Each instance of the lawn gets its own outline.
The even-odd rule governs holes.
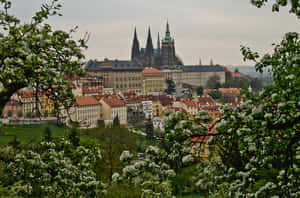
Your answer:
[[[176,196],[176,198],[205,198],[205,196],[203,195],[184,195],[180,196]]]
[[[49,127],[52,133],[53,137],[62,136],[65,134],[65,128],[60,127],[54,124],[44,124],[40,125],[36,124],[37,125],[9,125],[1,126],[0,131],[0,145],[4,145],[13,140],[15,134],[15,137],[16,135],[18,141],[19,141],[23,144],[27,144],[31,142],[36,142],[40,141],[43,137],[44,135],[44,131],[47,126]]]

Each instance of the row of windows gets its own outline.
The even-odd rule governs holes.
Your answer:
[[[117,81],[121,81],[124,80],[122,81],[131,80],[141,80],[141,77],[127,77],[129,78],[123,77],[125,78],[120,77],[118,78],[117,76],[115,80]]]
[[[136,88],[142,86],[139,84],[130,84],[129,83],[128,88]],[[117,83],[116,88],[127,88],[127,84],[122,84],[118,85]]]

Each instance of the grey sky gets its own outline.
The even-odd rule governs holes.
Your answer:
[[[300,28],[299,23],[295,16],[288,14],[288,10],[284,9],[279,13],[272,13],[270,6],[258,9],[250,4],[250,0],[64,0],[61,12],[64,16],[51,18],[48,22],[56,28],[67,30],[77,25],[79,26],[79,31],[73,36],[76,38],[82,37],[86,31],[91,32],[91,37],[88,44],[89,48],[85,53],[87,59],[96,59],[101,60],[106,57],[112,59],[129,59],[133,35],[134,27],[137,27],[138,38],[141,46],[145,46],[148,27],[150,24],[154,46],[156,47],[157,33],[159,32],[162,38],[164,34],[166,21],[168,18],[170,25],[171,35],[175,40],[176,49],[177,53],[186,64],[198,64],[200,57],[203,64],[208,64],[211,57],[215,63],[226,65],[244,65],[249,63],[243,62],[241,54],[239,50],[241,44],[246,45],[257,51],[264,53],[272,49],[271,44],[275,42],[278,43],[286,32],[293,31],[299,32]],[[32,15],[45,0],[13,0],[13,12],[22,19],[29,20]]]

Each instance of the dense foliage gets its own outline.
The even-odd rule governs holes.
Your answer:
[[[55,141],[49,141],[41,142],[36,149],[25,150],[17,154],[13,160],[7,166],[6,170],[13,182],[12,187],[16,182],[18,185],[18,191],[17,195],[24,197],[80,197],[84,196],[95,197],[99,196],[102,192],[103,186],[101,182],[97,180],[95,172],[93,170],[96,160],[101,157],[99,148],[94,147],[89,149],[81,146],[74,148],[68,140],[62,138]]]
[[[275,85],[271,87],[266,87],[258,97],[254,96],[248,95],[248,99],[239,109],[235,110],[228,108],[224,109],[224,116],[221,121],[216,127],[219,137],[215,140],[220,146],[219,154],[225,167],[225,174],[217,175],[220,183],[228,183],[228,196],[249,197],[269,197],[273,196],[284,197],[300,197],[300,191],[299,168],[300,160],[299,156],[300,148],[300,115],[299,111],[300,107],[300,72],[299,68],[300,62],[300,42],[298,33],[288,33],[280,44],[275,46],[273,54],[267,54],[257,62],[258,54],[251,51],[248,48],[242,47],[242,51],[246,59],[255,60],[257,70],[261,70],[263,67],[272,66],[273,76]]]
[[[11,2],[8,0],[0,0],[0,26],[1,30],[0,37],[0,115],[4,106],[11,96],[17,91],[22,88],[29,86],[33,87],[37,91],[47,91],[49,97],[55,101],[57,107],[61,105],[70,106],[71,100],[66,100],[66,98],[73,98],[71,88],[67,84],[63,77],[65,75],[73,76],[74,74],[83,75],[83,71],[79,66],[81,61],[84,57],[81,51],[86,47],[84,38],[77,42],[72,39],[71,34],[75,29],[68,32],[60,30],[52,30],[51,26],[45,22],[48,16],[57,15],[61,5],[57,3],[59,0],[54,0],[49,4],[43,4],[40,11],[36,12],[29,23],[23,23],[20,19],[8,13],[11,7]]]

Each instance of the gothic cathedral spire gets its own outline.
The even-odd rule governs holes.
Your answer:
[[[134,31],[134,36],[131,55],[131,60],[134,60],[139,57],[140,53],[140,51],[139,42],[137,38],[136,27]]]
[[[157,55],[160,56],[160,49],[161,51],[160,42],[160,38],[159,33],[158,31],[157,45]]]
[[[151,36],[150,27],[148,29],[148,35],[146,47],[145,56],[149,57],[153,57],[153,50],[154,52],[153,48],[153,45]]]

